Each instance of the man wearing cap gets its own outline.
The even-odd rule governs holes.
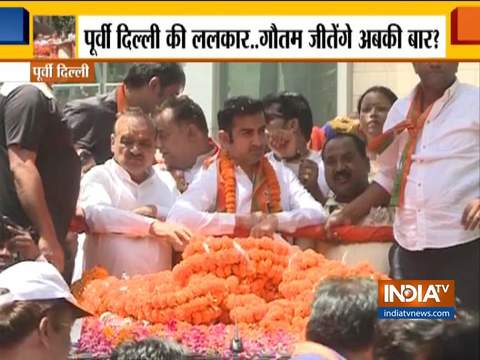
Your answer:
[[[0,275],[0,359],[17,360],[31,359],[40,360],[62,360],[67,359],[71,346],[70,331],[75,319],[86,316],[91,315],[79,305],[69,290],[68,286],[54,266],[46,262],[37,262],[25,261],[12,266],[4,271]]]

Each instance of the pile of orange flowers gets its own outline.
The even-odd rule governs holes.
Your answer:
[[[312,250],[302,251],[280,240],[268,238],[213,238],[197,237],[184,251],[182,261],[171,271],[122,279],[109,276],[103,271],[96,269],[88,273],[76,287],[74,293],[81,303],[96,315],[110,312],[126,318],[145,320],[152,324],[165,324],[173,320],[195,325],[228,324],[257,324],[265,330],[285,329],[297,334],[303,334],[308,317],[316,286],[323,280],[329,277],[370,277],[374,279],[385,279],[385,275],[376,272],[367,264],[349,267],[337,261],[329,260]]]

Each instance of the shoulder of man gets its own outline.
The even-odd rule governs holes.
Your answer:
[[[206,158],[203,163],[202,168],[202,169],[206,170],[210,168],[214,164],[216,164],[218,157],[218,152]]]
[[[459,83],[458,86],[458,93],[460,97],[467,97],[472,98],[473,102],[472,104],[476,104],[477,106],[480,104],[479,101],[480,87],[470,84],[463,83]]]
[[[88,183],[97,182],[103,182],[109,179],[113,176],[113,172],[107,161],[107,162],[103,164],[99,164],[94,166],[87,172],[82,176],[81,181],[83,183],[90,182]]]
[[[47,85],[42,83],[5,83],[0,90],[0,94],[5,97],[6,102],[10,97],[20,97],[31,100],[32,99],[53,99],[54,95]]]
[[[166,185],[170,190],[175,189],[176,189],[176,182],[173,176],[167,169],[162,166],[162,164],[156,164],[152,166],[153,173],[154,171],[154,176],[156,176],[157,180],[158,181]]]
[[[117,110],[116,100],[114,94],[110,93],[106,93],[79,99],[75,99],[70,101],[65,105],[64,112],[64,116],[68,122],[69,115],[80,112],[85,112],[86,114],[90,114],[95,115],[97,112],[98,114],[109,113],[116,114]]]

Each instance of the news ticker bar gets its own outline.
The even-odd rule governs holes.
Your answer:
[[[377,310],[377,318],[380,319],[455,319],[455,307],[388,307],[378,307]]]

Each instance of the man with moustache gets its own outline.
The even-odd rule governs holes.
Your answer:
[[[270,162],[264,155],[266,144],[266,124],[262,101],[242,96],[227,100],[218,114],[219,135],[221,150],[198,175],[186,192],[182,194],[169,213],[168,220],[180,223],[203,234],[212,235],[230,235],[240,231],[247,232],[256,237],[271,236],[276,232],[294,232],[297,228],[318,224],[324,222],[326,214],[322,207],[301,184],[293,172],[278,162]]]
[[[380,171],[365,192],[329,219],[327,227],[331,233],[335,225],[354,223],[370,211],[371,207],[388,203],[390,199],[396,207],[394,233],[398,249],[390,254],[390,263],[393,277],[401,279],[446,279],[455,280],[455,290],[461,305],[479,309],[480,213],[479,163],[480,159],[480,92],[478,87],[460,83],[456,77],[458,63],[452,62],[436,63],[413,63],[414,69],[421,81],[409,96],[397,101],[390,110],[384,128],[384,133],[373,141],[380,150],[385,143],[389,144],[379,157]]]
[[[82,179],[78,206],[83,210],[88,229],[84,247],[84,270],[99,265],[107,269],[110,274],[117,276],[153,273],[171,268],[172,260],[172,248],[180,251],[191,238],[191,232],[182,226],[163,221],[178,195],[175,184],[169,174],[154,171],[152,167],[156,145],[155,129],[149,116],[138,109],[130,109],[118,116],[111,139],[112,158],[102,165],[98,165],[88,172]]]
[[[369,185],[369,179],[370,163],[367,155],[365,142],[355,135],[341,133],[326,141],[322,154],[325,166],[325,175],[327,183],[333,194],[327,201],[325,206],[329,214],[335,214],[365,191]],[[388,273],[388,260],[387,256],[391,243],[375,242],[333,245],[329,243],[322,242],[317,244],[317,250],[329,258],[341,261],[351,265],[355,265],[360,262],[367,261],[378,271]],[[393,209],[386,207],[371,208],[367,215],[357,221],[354,225],[367,226],[387,226],[393,224]]]

